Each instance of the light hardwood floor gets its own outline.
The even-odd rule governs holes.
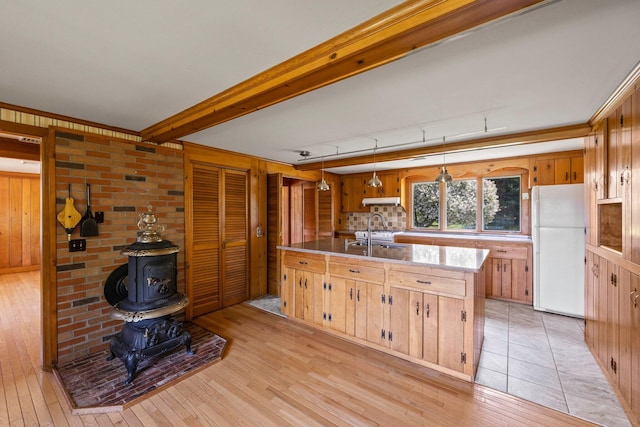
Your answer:
[[[268,426],[296,425],[473,426],[570,426],[587,426],[592,424],[488,388],[460,381],[379,352],[362,347],[246,305],[241,304],[201,317],[198,323],[229,339],[230,343],[221,361],[119,413],[83,415],[73,415],[53,375],[40,371],[38,272],[0,276],[0,426],[211,426],[263,425]]]

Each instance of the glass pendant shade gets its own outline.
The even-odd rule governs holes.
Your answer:
[[[377,188],[378,187],[382,187],[382,183],[380,179],[377,176],[376,172],[374,170],[372,178],[368,181],[368,186],[371,187]]]
[[[435,178],[435,182],[450,182],[453,180],[452,179],[451,175],[447,172],[446,168],[447,167],[443,165],[440,174]]]

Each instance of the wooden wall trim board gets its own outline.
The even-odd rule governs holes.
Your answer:
[[[56,274],[57,253],[56,248],[57,241],[56,234],[56,222],[42,220],[41,225],[41,284],[40,288],[42,309],[41,313],[42,335],[42,355],[41,359],[43,370],[50,372],[57,363],[58,346],[57,341],[57,297]],[[55,149],[55,129],[50,127],[48,136],[43,138],[40,146],[41,170],[41,218],[55,218],[56,200]]]
[[[141,133],[144,140],[159,142],[182,137],[305,93],[393,61],[421,47],[541,2],[538,0],[512,0],[499,2],[487,0],[449,0],[443,1],[415,0],[405,2],[353,28],[244,81],[187,109],[144,129]]]

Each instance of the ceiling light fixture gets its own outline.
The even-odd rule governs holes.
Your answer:
[[[441,182],[445,183],[453,181],[451,175],[447,172],[446,167],[446,156],[445,143],[445,139],[444,135],[442,139],[443,143],[443,164],[442,169],[439,175],[435,178],[435,182]]]
[[[324,175],[324,157],[322,160],[322,167],[321,172],[322,170],[322,176],[321,180],[318,184],[317,187],[317,191],[328,191],[330,190],[330,186],[328,184],[325,180]]]
[[[382,183],[380,179],[377,177],[376,170],[376,161],[375,157],[377,148],[377,138],[375,141],[375,146],[373,150],[374,161],[373,164],[373,174],[372,178],[368,181],[368,187],[370,187],[377,188],[382,187]]]

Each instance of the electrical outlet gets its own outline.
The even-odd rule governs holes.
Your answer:
[[[69,241],[69,251],[71,252],[86,251],[86,239],[73,239]]]
[[[104,223],[104,211],[97,211],[99,212],[95,212],[95,219],[98,224]]]

